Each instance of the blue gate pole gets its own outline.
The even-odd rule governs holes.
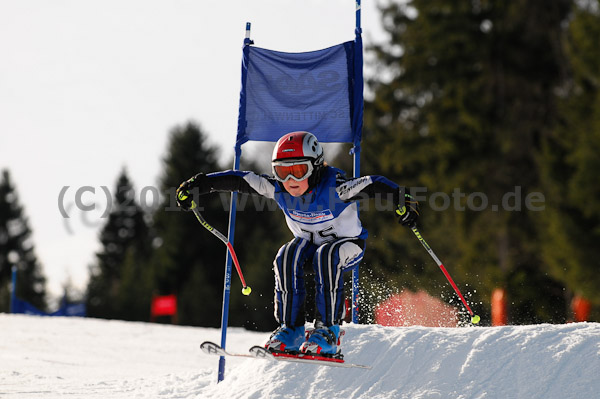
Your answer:
[[[359,325],[359,309],[358,302],[360,293],[359,290],[359,264],[353,268],[352,273],[352,322]],[[360,147],[354,147],[354,177],[360,177]]]
[[[15,313],[16,301],[16,293],[17,271],[17,266],[13,265],[11,270],[12,270],[11,289],[10,306],[10,313]]]
[[[362,132],[362,122],[363,90],[362,86],[363,82],[362,77],[362,44],[361,35],[362,31],[361,26],[361,0],[356,0],[356,28],[355,51],[360,51],[360,58],[355,52],[355,77],[358,69],[361,78],[358,84],[355,81],[355,96],[360,96],[360,109],[354,109],[355,115],[361,115],[354,120],[354,135]],[[359,264],[352,270],[352,323],[359,324],[359,309],[358,302],[360,293],[359,290]],[[355,178],[360,176],[360,142],[357,143],[355,138],[353,153],[354,157],[353,174]],[[356,48],[360,43],[360,48]]]
[[[221,347],[225,349],[226,347],[226,340],[230,297],[231,285],[232,259],[231,255],[226,248],[226,258],[223,297],[221,331]],[[230,208],[228,234],[228,240],[233,246],[234,242],[235,227],[236,217],[237,193],[232,191]],[[218,382],[223,382],[225,370],[225,357],[221,356],[219,359],[218,378]],[[241,156],[241,147],[236,145],[235,149],[234,170],[238,170]]]
[[[227,251],[224,283],[223,300],[221,331],[221,348],[226,349],[226,335],[228,322],[229,304],[231,283],[232,255]],[[244,43],[244,48],[245,54],[242,66],[242,86],[240,102],[244,104],[240,109],[240,114],[238,122],[238,136],[240,129],[245,129],[245,93],[246,74],[244,66],[247,48],[252,42],[250,39],[250,31],[251,25],[248,21],[246,25]],[[230,208],[228,234],[228,240],[233,246],[234,242],[237,200],[237,193],[232,191]],[[233,170],[239,170],[241,156],[242,152],[241,147],[242,143],[236,141]],[[225,372],[225,356],[219,357],[218,382],[223,381]]]
[[[356,0],[356,28],[360,30],[361,28],[361,0]]]

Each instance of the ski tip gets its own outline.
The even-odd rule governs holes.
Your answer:
[[[213,355],[216,354],[226,354],[225,350],[220,346],[213,342],[209,341],[206,341],[200,344],[200,348],[204,353]]]
[[[254,357],[261,358],[270,358],[268,359],[274,358],[274,356],[270,351],[265,348],[261,346],[255,345],[250,348],[249,351]]]

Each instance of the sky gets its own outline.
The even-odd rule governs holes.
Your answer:
[[[8,169],[32,229],[36,253],[48,280],[47,289],[52,296],[61,295],[63,285],[69,282],[77,288],[84,289],[94,254],[99,249],[98,234],[106,220],[107,194],[111,195],[119,174],[125,167],[136,188],[136,200],[150,208],[158,202],[157,187],[170,128],[191,120],[197,122],[208,135],[211,143],[221,148],[221,158],[223,165],[232,158],[237,121],[240,82],[241,52],[246,22],[252,22],[252,37],[256,46],[287,52],[312,51],[354,39],[355,7],[351,0],[256,0],[252,1],[80,0],[0,0],[0,169]],[[380,18],[375,1],[364,1],[362,9],[363,39],[366,45],[382,38]]]

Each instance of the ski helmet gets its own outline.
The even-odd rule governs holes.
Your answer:
[[[309,178],[309,186],[312,187],[318,181],[323,164],[323,149],[315,136],[309,132],[301,131],[289,133],[280,138],[275,146],[272,157],[272,167],[275,178],[281,182],[287,181],[289,178],[299,181]]]

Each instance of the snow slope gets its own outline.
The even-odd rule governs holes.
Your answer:
[[[216,329],[184,327],[90,319],[54,318],[0,314],[0,398],[212,398],[284,399],[357,398],[381,399],[404,398],[539,398],[600,398],[600,323],[468,328],[383,327],[376,325],[346,325],[344,351],[347,361],[371,365],[373,370],[343,369],[303,364],[275,363],[265,360],[228,358],[224,383],[216,384],[217,357],[205,355],[198,348],[200,342],[206,340],[220,341],[220,332]],[[228,333],[228,350],[241,352],[250,346],[262,342],[270,335],[233,328]]]

